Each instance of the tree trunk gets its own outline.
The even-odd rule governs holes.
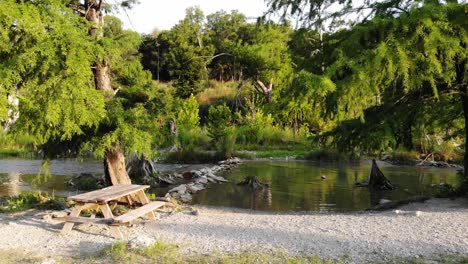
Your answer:
[[[96,89],[101,91],[110,92],[111,95],[113,95],[114,91],[111,84],[111,80],[110,69],[108,64],[105,60],[100,64],[98,64],[94,65],[93,70],[95,85]]]
[[[298,122],[298,114],[296,111],[294,114],[294,134],[297,134],[298,132],[298,125],[299,127]]]
[[[112,150],[110,149],[106,150],[104,163],[105,171],[105,176],[106,180],[109,185],[115,185],[132,184],[128,174],[126,170],[125,162],[125,158],[122,150],[118,148]]]
[[[467,143],[468,137],[468,92],[465,88],[465,91],[462,91],[461,95],[461,99],[463,107],[464,114],[465,128],[465,146],[464,161],[463,166],[464,164],[464,173],[463,175],[465,179],[468,179],[468,174],[467,170],[468,166],[468,145]]]

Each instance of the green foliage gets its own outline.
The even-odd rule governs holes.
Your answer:
[[[20,98],[20,117],[14,129],[15,132],[24,131],[35,138],[35,144],[46,143],[50,138],[69,139],[75,135],[84,134],[84,128],[96,127],[105,116],[104,105],[104,96],[93,88],[92,73],[89,68],[94,59],[92,51],[95,47],[87,35],[86,24],[60,1],[35,1],[19,2],[6,0],[0,3],[0,87],[2,92],[13,93],[19,90]],[[0,104],[1,112],[4,112],[5,104]]]
[[[124,241],[119,241],[113,243],[107,248],[103,251],[103,255],[110,256],[113,258],[118,259],[122,259],[126,254],[127,256],[128,246],[128,242]]]
[[[265,131],[273,128],[273,120],[271,116],[264,114],[262,110],[257,110],[250,114],[246,116],[243,121],[244,121],[242,129],[242,134],[240,139],[241,141],[250,142],[257,144],[261,144],[265,138]]]
[[[232,125],[232,114],[229,108],[225,104],[215,107],[211,106],[209,109],[208,122],[207,126],[209,135],[212,138],[217,150],[220,154],[226,158],[231,158],[235,150],[236,136],[235,129]]]
[[[24,192],[16,196],[10,197],[0,197],[0,213],[10,213],[24,211],[33,208],[51,209],[53,210],[58,208],[52,208],[46,204],[57,197],[45,195],[39,192],[32,193],[28,192]]]
[[[333,162],[346,161],[350,160],[350,158],[346,156],[348,155],[343,154],[338,151],[334,150],[318,149],[317,150],[313,150],[306,154],[305,154],[304,158],[310,160],[325,162]]]
[[[177,124],[181,130],[190,130],[198,128],[199,123],[200,119],[199,114],[199,105],[194,96],[192,94],[188,99],[183,102],[178,111],[177,116]]]
[[[202,88],[202,81],[208,79],[207,65],[209,62],[209,58],[214,54],[214,48],[205,41],[205,36],[203,33],[203,27],[204,15],[200,8],[188,8],[186,11],[186,17],[170,30],[162,32],[157,39],[158,44],[164,55],[161,59],[161,64],[168,75],[167,77],[174,81],[174,85],[177,89],[177,95],[183,98],[187,98],[192,94],[196,94]]]
[[[216,141],[224,135],[225,130],[232,126],[232,114],[230,109],[225,104],[214,107],[214,106],[209,107],[208,122],[207,124],[209,135]]]

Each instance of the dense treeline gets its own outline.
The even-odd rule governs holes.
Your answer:
[[[270,1],[271,11],[284,11],[285,16],[290,13],[305,26],[294,29],[286,19],[278,23],[261,18],[253,22],[238,12],[220,11],[206,16],[197,7],[187,9],[185,17],[171,29],[144,36],[122,29],[120,20],[111,16],[103,16],[103,23],[83,18],[76,3],[49,0],[33,1],[5,1],[0,2],[0,119],[7,133],[2,136],[2,142],[20,139],[50,152],[65,147],[74,153],[92,151],[99,157],[114,152],[130,153],[136,150],[151,157],[158,148],[175,147],[179,152],[194,153],[200,158],[199,150],[216,150],[223,156],[231,156],[236,149],[288,149],[292,150],[333,149],[353,155],[374,154],[398,150],[415,151],[426,154],[435,153],[438,159],[457,161],[462,155],[466,136],[465,121],[468,117],[466,53],[467,45],[467,5],[454,2],[369,1],[365,18],[346,23],[344,17],[359,9],[346,5],[335,13],[326,13],[327,1]],[[110,88],[99,88],[98,70],[104,66],[108,72]],[[122,1],[99,11],[128,6],[132,1]],[[97,9],[103,1],[89,0],[84,3]]]

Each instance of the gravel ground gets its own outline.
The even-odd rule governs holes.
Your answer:
[[[237,209],[199,207],[197,216],[188,213],[160,214],[158,220],[152,222],[141,220],[132,227],[122,229],[125,237],[130,239],[136,236],[145,236],[177,244],[186,253],[207,254],[215,252],[238,252],[245,249],[274,250],[280,249],[293,254],[315,255],[325,258],[337,258],[344,257],[349,262],[365,262],[384,261],[390,258],[405,257],[433,257],[439,255],[468,255],[468,198],[452,201],[444,199],[432,199],[423,204],[413,204],[405,206],[396,211],[373,213],[368,212],[348,214],[286,213],[279,214]],[[15,216],[0,214],[0,250],[14,249],[39,254],[46,257],[53,256],[69,257],[79,255],[88,255],[98,252],[115,241],[106,226],[98,225],[81,225],[76,227],[67,236],[58,233],[64,223],[52,220],[43,220],[41,216],[44,212],[30,211],[24,214]]]

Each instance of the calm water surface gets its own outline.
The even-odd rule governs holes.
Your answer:
[[[456,171],[452,169],[442,169],[405,166],[393,166],[386,163],[378,163],[385,176],[394,183],[401,186],[398,190],[394,191],[378,193],[370,193],[367,188],[353,188],[355,181],[363,181],[367,179],[370,172],[371,162],[364,162],[357,164],[326,164],[298,161],[253,161],[246,162],[222,175],[228,179],[230,183],[219,185],[210,185],[210,188],[194,195],[194,204],[243,208],[260,210],[285,212],[290,211],[330,211],[347,212],[365,209],[382,199],[400,199],[416,195],[431,195],[434,191],[430,184],[447,183],[457,185]],[[9,196],[16,195],[23,191],[39,190],[53,192],[57,195],[66,196],[77,192],[70,189],[65,183],[70,177],[82,173],[103,173],[102,162],[93,160],[78,162],[74,160],[54,160],[49,163],[49,174],[39,174],[42,164],[42,160],[6,159],[0,160],[0,196]],[[235,185],[248,175],[255,175],[263,182],[270,183],[270,188],[262,191],[253,192],[247,187]],[[187,170],[191,167],[177,165],[156,165],[160,171],[175,170]],[[151,191],[160,195],[168,189],[155,189]],[[327,179],[321,180],[323,174]]]
[[[344,212],[362,210],[370,207],[371,203],[375,203],[382,199],[401,199],[416,195],[431,195],[435,191],[429,185],[442,183],[457,184],[456,171],[452,169],[427,168],[411,166],[393,166],[386,163],[378,163],[384,175],[394,183],[401,186],[398,190],[371,194],[367,188],[357,188],[353,186],[355,182],[367,180],[370,173],[371,161],[355,165],[345,164],[330,164],[296,161],[254,161],[246,163],[222,175],[228,179],[229,183],[222,185],[214,185],[209,189],[201,192],[194,196],[194,203],[207,205],[246,208],[269,211],[333,211]],[[263,182],[270,183],[270,188],[262,191],[253,192],[247,187],[235,185],[248,175],[255,175]],[[323,174],[327,179],[321,180]]]

